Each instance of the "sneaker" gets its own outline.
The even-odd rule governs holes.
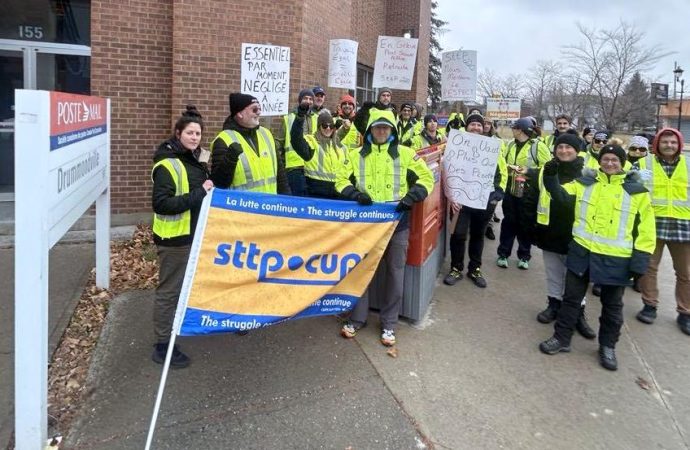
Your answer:
[[[617,361],[614,347],[600,346],[599,349],[599,361],[601,366],[609,370],[613,371],[617,370]]]
[[[601,295],[601,285],[599,284],[593,284],[592,287],[592,294],[595,296],[600,297]]]
[[[640,312],[636,316],[637,320],[647,324],[652,324],[655,320],[657,316],[657,308],[653,306],[645,304]]]
[[[191,361],[189,357],[179,350],[178,344],[174,344],[173,351],[170,363],[170,367],[175,368],[183,368],[188,367]],[[168,343],[158,343],[154,345],[154,351],[152,355],[152,360],[159,364],[164,364],[168,348]]]
[[[381,338],[381,342],[384,346],[388,346],[389,347],[395,345],[396,341],[395,334],[394,330],[390,329],[383,329],[382,332]]]
[[[562,343],[554,336],[540,343],[539,348],[542,352],[546,354],[553,355],[560,352],[571,352],[571,347]]]
[[[485,233],[485,237],[490,240],[495,240],[496,237],[492,227],[491,226],[487,226]]]
[[[365,324],[360,325],[350,321],[347,321],[342,327],[340,332],[341,336],[347,339],[354,338],[359,330],[365,326]]]
[[[508,268],[508,259],[505,257],[498,257],[496,264],[499,267],[504,268]]]
[[[455,268],[451,268],[451,269],[447,276],[443,279],[444,284],[452,286],[454,285],[463,278],[462,272],[459,270]]]
[[[548,297],[548,304],[547,308],[539,313],[537,317],[538,322],[545,324],[552,323],[557,317],[558,312],[562,303],[561,301],[553,297]]]
[[[518,269],[527,270],[529,269],[529,264],[527,260],[521,259],[520,259],[517,264]]]
[[[585,310],[585,306],[581,306],[580,314],[576,323],[575,327],[578,332],[582,336],[587,339],[594,339],[597,335],[595,331],[591,328],[587,321]]]
[[[487,283],[480,270],[476,268],[473,272],[469,273],[468,274],[468,278],[472,280],[476,286],[481,288],[485,288],[487,287]]]
[[[690,315],[683,314],[679,314],[677,318],[677,322],[682,332],[687,335],[690,335]]]

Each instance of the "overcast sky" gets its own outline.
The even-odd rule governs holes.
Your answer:
[[[684,77],[690,83],[690,0],[580,0],[575,2],[535,0],[491,0],[479,1],[457,0],[438,0],[438,17],[448,22],[447,31],[440,36],[440,42],[444,50],[477,50],[479,71],[488,68],[502,75],[510,73],[525,73],[539,59],[560,59],[562,45],[578,43],[581,39],[575,23],[579,21],[589,27],[615,27],[621,19],[635,24],[646,31],[645,39],[649,46],[660,44],[666,51],[675,53],[663,59],[644,77],[653,81],[670,83],[670,95],[673,89],[673,69],[675,60],[686,71]]]

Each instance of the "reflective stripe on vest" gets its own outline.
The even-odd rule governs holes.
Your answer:
[[[255,190],[268,192],[265,188],[276,183],[277,166],[276,161],[275,150],[267,133],[263,127],[259,127],[258,131],[264,142],[271,160],[274,175],[266,178],[255,180],[247,152],[243,151],[239,156],[239,162],[242,166],[245,178],[245,182],[240,184],[236,184],[236,180],[233,176],[232,188],[238,190]],[[245,149],[245,145],[252,147],[241,134],[234,130],[223,130],[233,143],[237,143]],[[260,158],[259,152],[257,148],[257,158]]]
[[[401,199],[401,158],[399,155],[398,158],[393,159],[393,196],[392,200],[396,201]],[[367,192],[366,175],[366,166],[364,157],[359,157],[359,176],[357,182],[357,188],[362,192]]]
[[[532,168],[536,167],[538,163],[538,146],[539,142],[538,139],[534,139],[528,151],[529,152],[527,160],[527,167]],[[518,150],[515,141],[511,141],[508,146],[508,150],[506,156],[506,160],[508,160],[508,157],[513,149],[515,149],[515,155],[514,160],[512,164],[517,165],[518,154]],[[521,149],[525,146],[523,145]]]
[[[548,227],[550,220],[550,207],[551,199],[550,195],[546,189],[543,182],[543,170],[540,169],[538,179],[539,191],[539,195],[537,207],[537,223]]]
[[[153,232],[158,236],[165,239],[170,238],[187,235],[191,233],[191,211],[188,210],[181,213],[172,215],[154,214],[153,225]],[[186,169],[179,159],[175,158],[168,158],[158,162],[153,166],[151,174],[153,179],[153,174],[158,167],[162,166],[169,172],[175,185],[175,196],[180,196],[189,193],[189,184]]]
[[[325,166],[326,152],[320,144],[317,144],[317,147],[315,151],[316,163],[316,167],[313,166],[314,157],[311,161],[305,162],[305,175],[311,178],[334,182],[337,174],[328,172]],[[339,152],[338,148],[334,146],[332,151]]]
[[[690,208],[690,159],[684,155],[680,155],[680,159],[671,177],[668,177],[665,170],[658,161],[656,161],[654,155],[650,153],[644,158],[646,169],[652,171],[652,176],[645,180],[645,185],[649,191],[653,206],[657,215],[665,212],[660,210],[662,206],[668,208],[669,215],[663,215],[663,217],[674,217],[680,219],[690,219],[690,210],[673,214],[672,207]],[[685,200],[670,198],[667,197],[671,194],[667,190],[672,189],[674,180],[678,183],[684,183],[686,188],[685,196]],[[654,193],[654,185],[658,178],[663,178],[662,186],[667,188],[666,197],[655,198]],[[684,164],[685,174],[680,172]],[[671,203],[669,206],[669,199]]]
[[[632,252],[633,247],[633,243],[632,239],[626,239],[626,230],[630,214],[630,209],[632,198],[625,190],[621,189],[623,197],[621,208],[622,210],[615,239],[606,238],[601,236],[594,235],[586,230],[586,226],[590,201],[592,193],[596,185],[596,183],[587,187],[580,202],[578,221],[578,226],[573,228],[573,235],[587,241],[607,245]]]

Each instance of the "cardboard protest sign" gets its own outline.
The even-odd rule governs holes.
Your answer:
[[[255,96],[260,101],[263,116],[270,116],[283,115],[288,114],[290,65],[290,48],[277,46],[243,43],[241,54],[241,92]]]
[[[357,60],[358,42],[345,39],[335,39],[330,41],[329,50],[329,66],[328,87],[351,89],[355,91],[357,78]]]
[[[442,100],[451,102],[456,101],[469,101],[473,102],[476,100],[477,84],[477,52],[473,50],[456,50],[442,53]]]
[[[373,87],[387,87],[392,89],[411,90],[417,53],[418,39],[411,38],[384,36],[379,36],[373,78]]]

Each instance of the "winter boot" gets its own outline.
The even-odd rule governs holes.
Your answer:
[[[554,297],[548,297],[548,305],[546,309],[542,311],[538,314],[537,319],[540,323],[547,324],[552,323],[557,317],[558,310],[560,309],[561,304],[561,300],[559,300]]]
[[[595,331],[591,328],[587,321],[585,313],[585,308],[583,305],[580,310],[580,314],[576,323],[576,329],[580,334],[582,336],[587,339],[594,339],[597,335]]]

